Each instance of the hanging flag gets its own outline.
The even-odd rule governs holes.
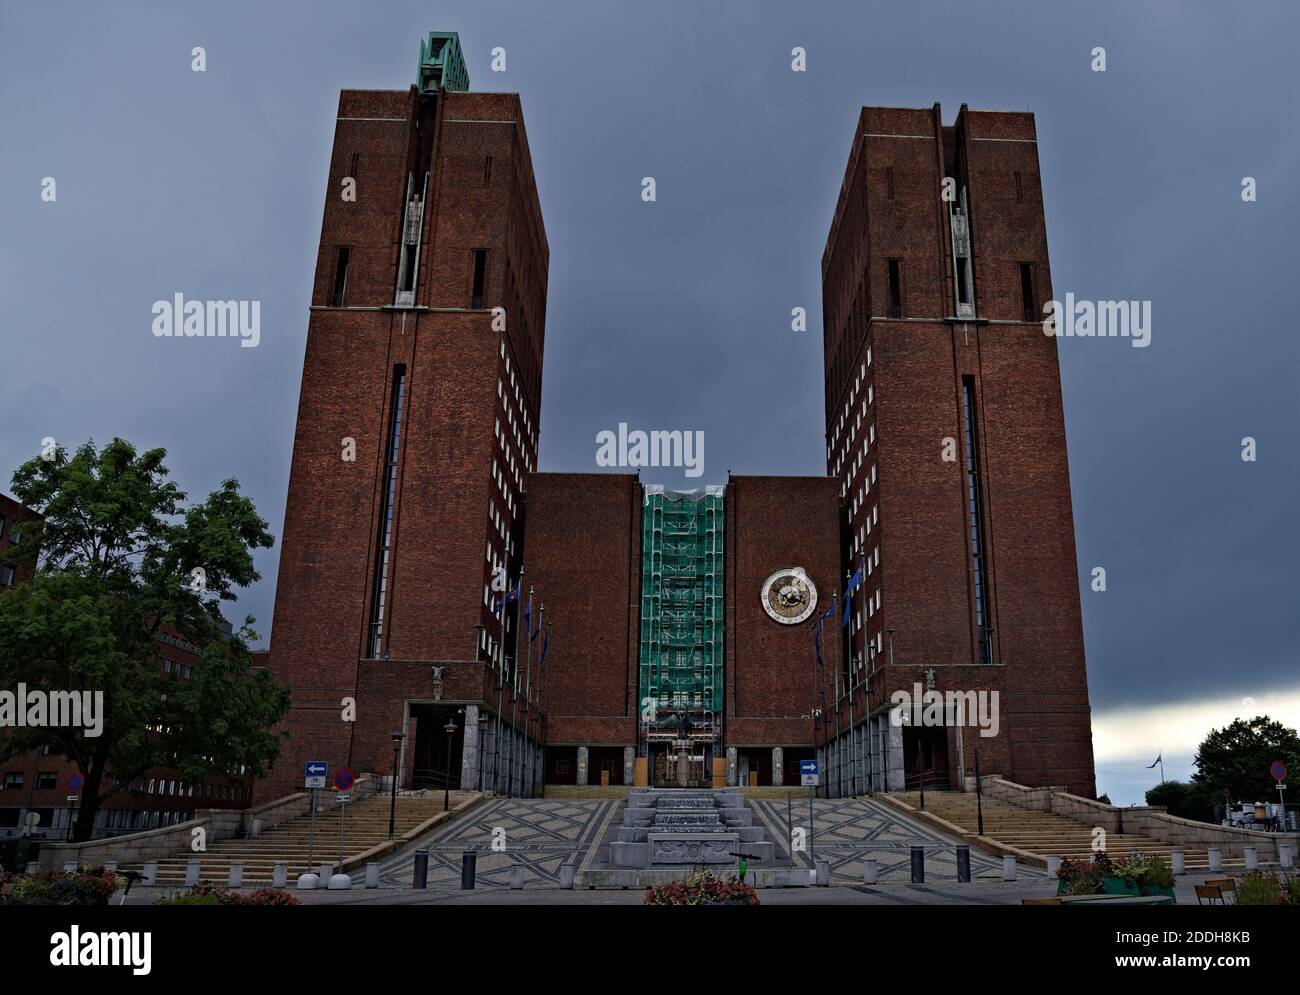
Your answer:
[[[824,662],[821,645],[821,635],[824,628],[825,619],[834,614],[836,610],[835,603],[835,598],[833,597],[832,605],[823,613],[819,615],[813,627],[813,631],[816,661],[819,666],[824,666]]]
[[[522,575],[511,590],[507,592],[501,605],[497,604],[495,595],[492,600],[491,611],[494,613],[505,606],[519,599],[520,595],[520,587],[522,580]]]
[[[861,559],[859,568],[851,577],[846,588],[845,595],[846,599],[842,623],[842,628],[847,628],[850,624],[852,608],[852,595],[863,582],[865,577],[865,564]]]
[[[1151,769],[1155,767],[1162,762],[1162,751],[1160,756],[1159,754],[1157,758],[1151,765],[1148,765],[1147,769]]]
[[[544,639],[539,662],[539,668],[544,661],[545,661],[549,647],[550,629],[548,628]]]
[[[534,641],[541,632],[543,627],[544,603],[543,603],[540,608],[538,621],[536,629],[529,633],[528,638],[530,642]]]
[[[524,605],[522,613],[522,628],[525,633],[529,633],[531,626],[531,618],[532,612],[531,595],[530,601]]]

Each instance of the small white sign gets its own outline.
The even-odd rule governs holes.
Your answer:
[[[350,802],[351,798],[350,793],[340,793],[336,795],[336,802],[339,804],[345,804]]]

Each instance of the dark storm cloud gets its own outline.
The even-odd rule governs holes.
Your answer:
[[[1152,345],[1137,350],[1121,339],[1060,342],[1080,568],[1105,567],[1109,590],[1083,593],[1093,707],[1265,692],[1297,683],[1297,338],[1288,320],[1294,294],[1297,136],[1291,5],[1039,4],[317,4],[8,5],[0,20],[3,346],[0,463],[5,478],[50,435],[67,444],[117,435],[170,450],[174,478],[195,496],[236,475],[277,532],[281,530],[310,292],[339,89],[406,87],[414,78],[418,36],[432,28],[460,31],[474,89],[521,92],[551,250],[541,469],[593,470],[597,432],[618,427],[704,431],[704,478],[651,470],[642,477],[682,487],[725,480],[726,473],[824,473],[819,264],[860,105],[972,107],[1036,112],[1056,295],[1153,301]],[[155,338],[149,332],[152,302],[174,295],[261,300],[261,345]],[[259,557],[264,580],[239,602],[269,631],[278,550]],[[491,47],[507,49],[508,72],[489,72]],[[1239,459],[1242,436],[1258,439],[1258,463]],[[808,308],[809,331],[789,330],[794,306]],[[1239,183],[1257,178],[1259,203],[1242,203]],[[790,71],[792,47],[807,48],[808,72]],[[1106,47],[1107,72],[1089,71],[1092,47]],[[206,48],[207,72],[190,72],[192,47]],[[57,203],[40,202],[44,176],[57,179]],[[641,202],[642,177],[656,178],[657,202]]]

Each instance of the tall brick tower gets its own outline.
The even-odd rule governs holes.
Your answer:
[[[1074,536],[1056,340],[1042,332],[1043,304],[1052,297],[1034,120],[1031,114],[960,111],[954,124],[945,127],[938,104],[928,110],[863,107],[823,260],[827,462],[845,507],[843,550],[846,573],[862,567],[865,580],[854,596],[843,671],[835,678],[839,732],[824,745],[832,790],[969,785],[979,748],[981,770],[1032,785],[1060,785],[1092,797],[1095,787]],[[918,689],[942,692],[999,692],[997,736],[958,726],[949,707],[941,724],[899,726],[889,721],[891,694]]]
[[[515,701],[514,681],[498,679],[514,653],[515,633],[489,609],[491,576],[502,568],[519,575],[523,480],[535,468],[543,353],[548,250],[518,95],[471,93],[457,35],[435,32],[422,42],[416,85],[398,90],[341,92],[309,323],[277,590],[270,666],[294,691],[283,758],[257,793],[262,800],[301,785],[301,761],[319,759],[360,772],[388,773],[397,749],[402,785],[505,788],[507,749],[517,790],[539,769],[537,698]],[[448,748],[447,722],[457,726]]]

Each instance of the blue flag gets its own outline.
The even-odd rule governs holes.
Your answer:
[[[827,618],[834,614],[836,610],[834,597],[832,604],[824,613],[819,615],[813,627],[813,631],[816,661],[819,666],[824,666],[821,643],[821,635],[824,629],[824,623]]]
[[[536,629],[529,633],[528,638],[530,642],[535,641],[536,637],[541,633],[543,625],[541,617],[539,617],[538,623]],[[538,614],[544,614],[544,602],[541,607],[541,612]]]
[[[845,595],[846,601],[843,616],[842,627],[849,627],[852,605],[852,595],[863,582],[865,574],[865,564],[860,560],[859,568],[851,577],[846,588]]]
[[[548,629],[545,636],[539,662],[539,666],[545,661],[549,647],[550,630]]]
[[[520,588],[522,577],[520,577],[512,589],[506,593],[501,606],[502,607],[518,600],[520,596]],[[499,609],[494,595],[490,611],[494,613]]]

